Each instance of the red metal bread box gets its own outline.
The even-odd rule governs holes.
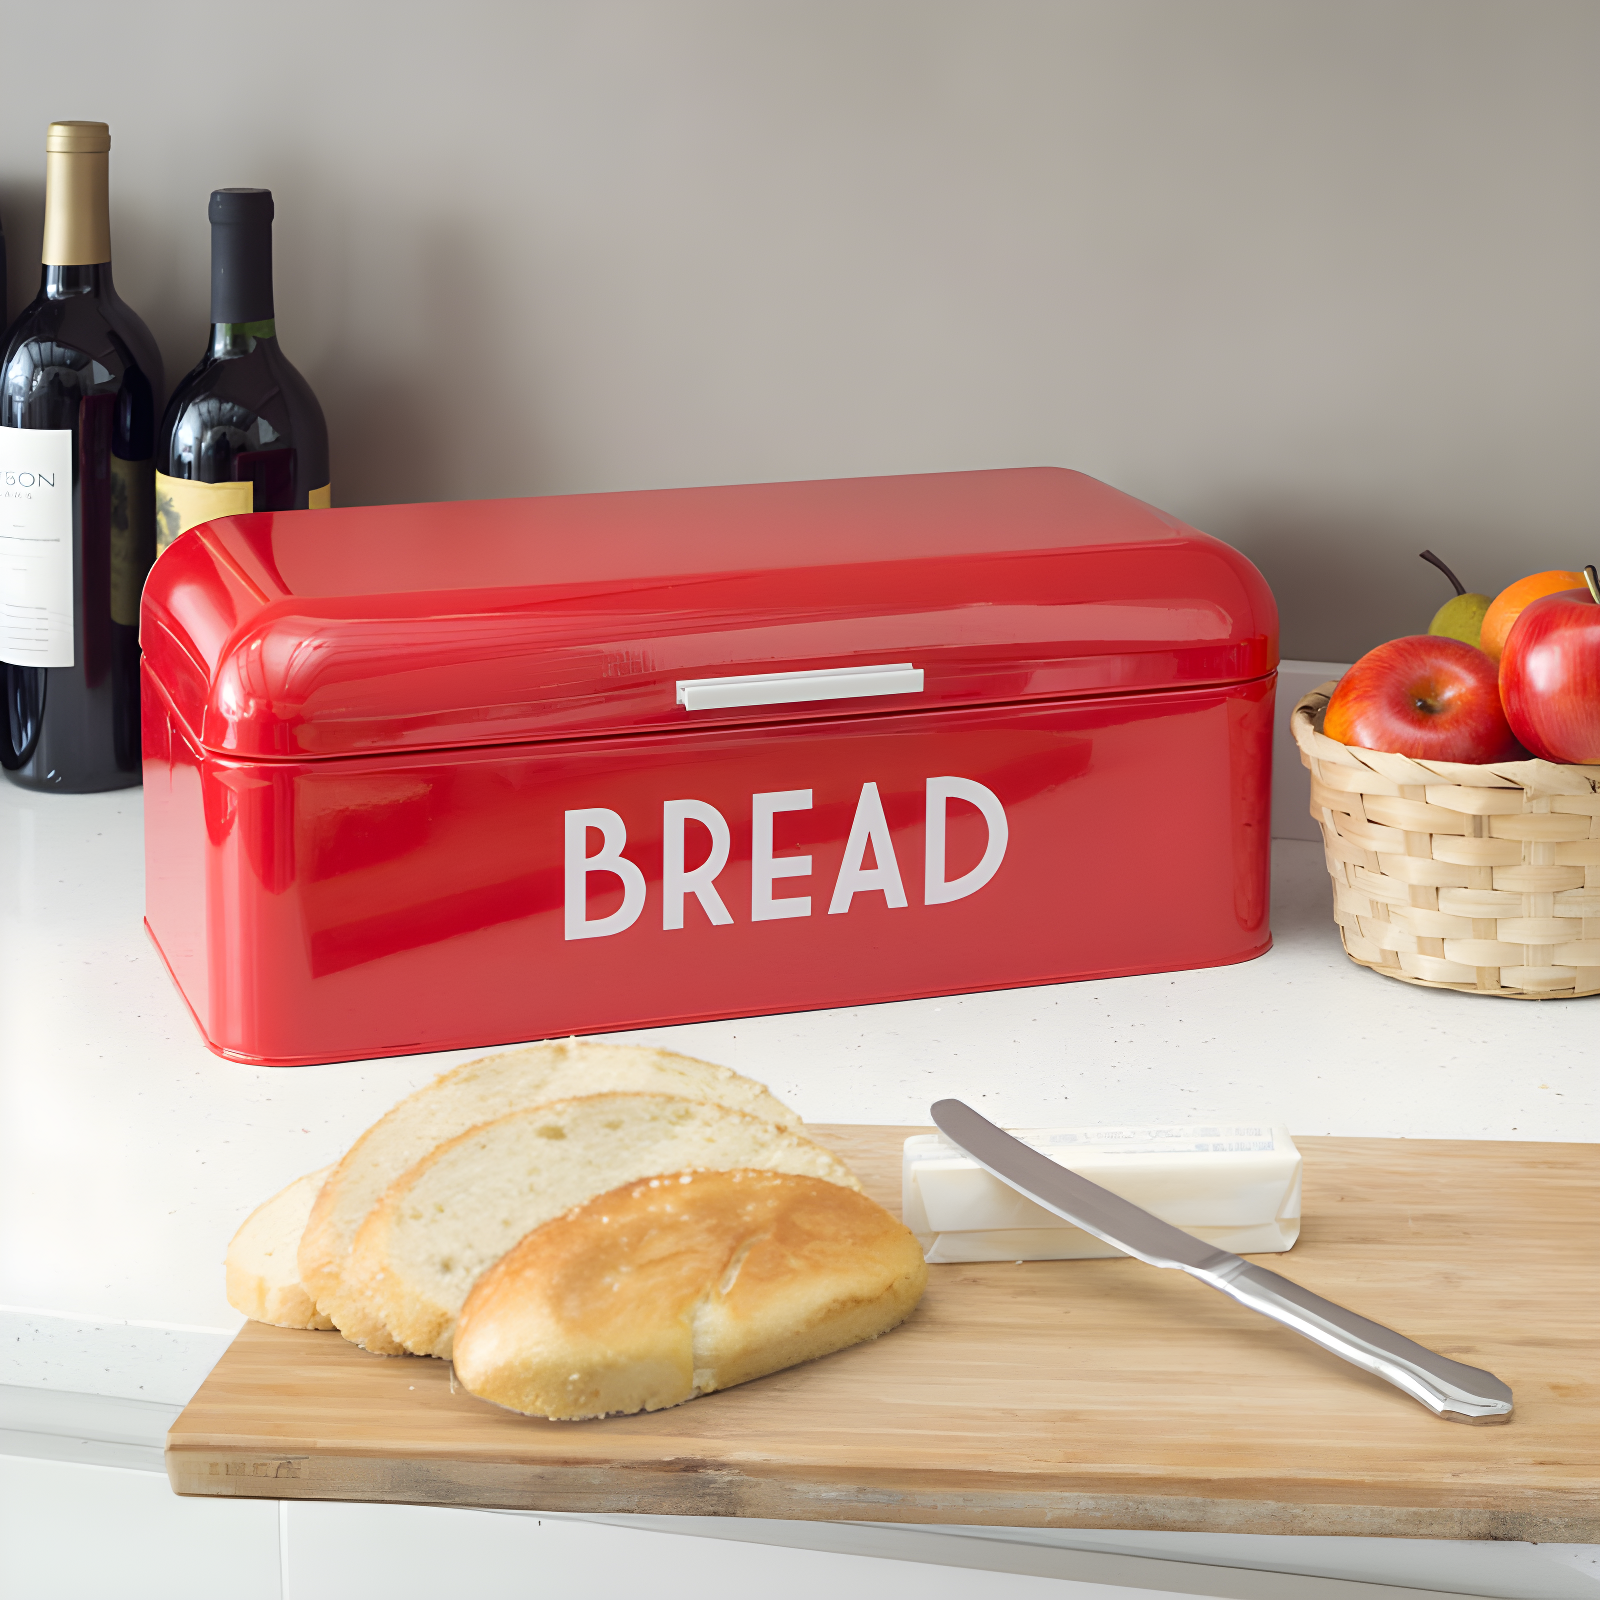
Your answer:
[[[187,532],[155,563],[141,606],[148,927],[211,1048],[235,1060],[288,1064],[476,1046],[593,1031],[1237,962],[1267,949],[1268,805],[1277,612],[1265,581],[1236,551],[1088,477],[1056,468],[231,516]]]

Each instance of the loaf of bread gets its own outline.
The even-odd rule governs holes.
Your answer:
[[[472,1128],[528,1106],[597,1092],[626,1091],[661,1093],[724,1104],[780,1126],[798,1128],[800,1119],[761,1085],[729,1069],[650,1047],[616,1045],[576,1039],[515,1049],[470,1061],[448,1072],[395,1106],[357,1141],[333,1171],[318,1196],[299,1248],[299,1273],[321,1311],[350,1338],[370,1349],[397,1355],[403,1347],[390,1336],[376,1310],[347,1281],[345,1269],[356,1234],[389,1185],[432,1150]]]
[[[867,1196],[813,1177],[737,1170],[674,1174],[618,1188],[540,1226],[479,1278],[462,1309],[453,1354],[456,1377],[474,1394],[517,1411],[563,1421],[659,1409],[842,1349],[896,1327],[918,1303],[927,1281],[922,1252],[909,1231]]]
[[[330,1169],[326,1167],[299,1179],[255,1209],[235,1233],[225,1257],[226,1294],[230,1304],[252,1320],[289,1328],[329,1330],[334,1324],[318,1311],[313,1299],[301,1281],[297,1257],[299,1244],[314,1202]]]
[[[432,1150],[389,1187],[360,1228],[344,1273],[351,1290],[375,1309],[388,1333],[412,1353],[449,1357],[457,1314],[479,1275],[530,1231],[597,1194],[650,1175],[693,1168],[724,1169],[747,1167],[807,1175],[853,1190],[860,1184],[835,1155],[796,1132],[721,1104],[675,1095],[613,1093],[540,1105],[485,1123]]]

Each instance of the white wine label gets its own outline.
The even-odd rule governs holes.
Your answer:
[[[211,483],[171,477],[157,470],[155,480],[157,553],[164,551],[182,532],[218,517],[251,512],[253,508],[254,485],[252,481]]]
[[[153,553],[152,527],[154,516],[153,461],[133,461],[111,456],[110,555],[110,607],[113,622],[137,627],[139,602],[148,561]]]
[[[73,436],[71,430],[41,430],[0,426],[0,660],[16,665],[40,667],[71,667],[75,660],[72,486]]]
[[[318,488],[310,489],[308,497],[308,509],[331,509],[331,483]]]

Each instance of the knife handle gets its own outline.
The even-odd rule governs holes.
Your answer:
[[[1448,1359],[1384,1326],[1325,1299],[1271,1271],[1235,1256],[1220,1265],[1184,1269],[1255,1311],[1281,1323],[1347,1361],[1393,1384],[1447,1420],[1477,1424],[1509,1422],[1513,1403],[1512,1390],[1492,1373]]]

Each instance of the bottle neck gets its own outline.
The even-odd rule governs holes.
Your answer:
[[[46,157],[45,215],[41,259],[46,268],[81,267],[107,263],[111,260],[108,190],[108,154],[104,152],[69,152],[50,150]]]
[[[271,322],[275,314],[273,295],[271,229],[270,214],[246,215],[231,220],[212,220],[212,274],[211,321],[214,329],[225,326],[252,327]]]
[[[247,322],[216,322],[211,325],[210,355],[214,359],[223,360],[240,358],[253,352],[264,342],[275,341],[275,320],[270,318]]]
[[[43,267],[41,292],[47,300],[63,300],[81,296],[97,297],[108,296],[112,291],[112,268],[109,262],[83,265],[47,265]]]

